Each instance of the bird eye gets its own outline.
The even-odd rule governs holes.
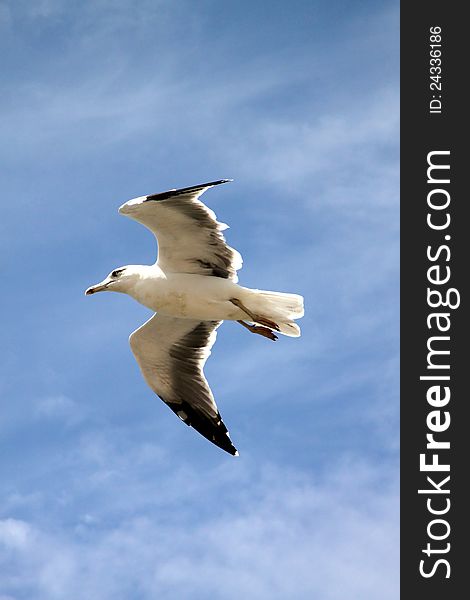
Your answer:
[[[111,277],[113,278],[115,278],[119,277],[119,276],[123,270],[121,269],[117,269],[119,270],[115,270],[111,273]]]

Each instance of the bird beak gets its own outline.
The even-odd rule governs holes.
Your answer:
[[[106,289],[109,283],[109,282],[105,280],[105,281],[90,287],[85,291],[85,295],[89,295],[102,291]]]

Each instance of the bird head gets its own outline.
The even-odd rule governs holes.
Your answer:
[[[90,295],[102,291],[112,291],[128,293],[139,277],[139,275],[133,267],[129,266],[114,269],[103,281],[88,288],[85,292],[86,295]]]

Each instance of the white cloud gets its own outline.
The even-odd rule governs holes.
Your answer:
[[[29,524],[19,520],[9,518],[4,520],[0,521],[0,543],[9,548],[17,549],[21,550],[29,545],[31,541],[32,529]]]
[[[59,393],[47,396],[37,396],[34,391],[28,390],[22,393],[16,402],[8,407],[8,411],[5,411],[0,420],[0,428],[5,432],[20,427],[38,426],[38,423],[54,422],[67,427],[78,426],[87,416],[87,408],[64,394]],[[18,385],[17,379],[21,379],[21,375],[14,379],[7,373],[4,378],[0,379],[0,387],[4,387],[10,396]],[[46,374],[40,368],[36,382],[37,389],[45,387]],[[18,361],[20,365],[19,370],[23,371],[23,361]]]
[[[76,422],[80,415],[81,407],[72,399],[64,395],[55,395],[38,399],[35,404],[35,413],[39,418],[62,419],[71,422]]]
[[[336,467],[323,481],[317,481],[304,474],[268,466],[251,475],[248,488],[245,473],[233,478],[220,471],[207,473],[207,482],[218,476],[218,486],[234,488],[235,499],[230,506],[212,504],[212,513],[206,513],[199,497],[207,495],[206,480],[187,473],[190,492],[187,499],[195,504],[192,511],[185,511],[180,501],[172,505],[171,480],[163,481],[150,488],[150,495],[158,495],[164,509],[149,512],[135,509],[115,523],[101,523],[93,517],[81,518],[82,529],[59,533],[53,529],[11,519],[0,522],[1,539],[16,555],[9,569],[22,573],[21,581],[10,579],[9,594],[31,587],[37,600],[96,598],[103,600],[121,598],[138,589],[140,598],[210,598],[229,600],[245,597],[260,599],[294,597],[299,599],[317,597],[323,600],[338,600],[345,597],[355,600],[394,600],[398,593],[398,547],[397,482],[394,473],[379,473],[369,465],[351,459]],[[116,488],[101,511],[111,516]],[[132,491],[127,502],[134,501]],[[177,487],[182,490],[183,482],[179,481]]]

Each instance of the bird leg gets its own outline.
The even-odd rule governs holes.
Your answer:
[[[256,314],[250,311],[241,301],[236,298],[231,298],[230,302],[245,312],[250,318],[254,323],[258,323],[265,326],[270,329],[273,329],[277,331],[281,331],[280,330],[279,326],[273,321],[265,317]]]
[[[272,340],[272,341],[276,341],[278,338],[271,329],[261,326],[251,325],[241,320],[236,321],[251,332],[257,334]]]

